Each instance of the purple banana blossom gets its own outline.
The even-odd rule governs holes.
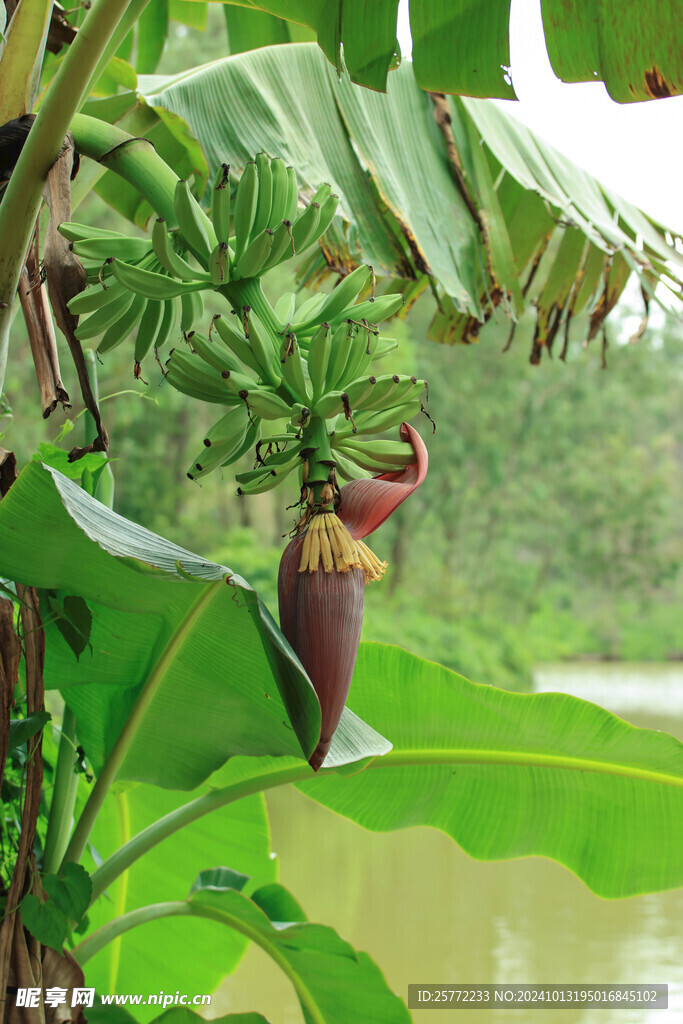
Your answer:
[[[316,772],[323,762],[345,705],[356,661],[362,626],[365,582],[381,578],[384,566],[362,542],[362,538],[374,532],[423,481],[427,472],[428,458],[424,443],[415,429],[404,423],[400,427],[401,439],[413,445],[416,460],[405,468],[369,479],[354,480],[342,486],[340,503],[335,513],[324,513],[310,519],[305,529],[288,544],[281,560],[278,583],[279,612],[281,629],[306,670],[320,701],[322,722],[320,740],[310,759],[311,765]]]

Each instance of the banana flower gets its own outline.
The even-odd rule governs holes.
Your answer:
[[[365,584],[381,578],[386,567],[363,542],[363,538],[374,532],[423,481],[427,472],[428,458],[424,443],[415,429],[405,423],[400,427],[401,439],[413,445],[416,461],[398,471],[384,473],[376,477],[355,480],[342,485],[336,511],[315,511],[302,530],[287,546],[281,560],[278,583],[279,612],[281,629],[307,672],[320,701],[322,722],[320,740],[309,761],[315,772],[321,767],[342,713],[351,682],[361,635]]]

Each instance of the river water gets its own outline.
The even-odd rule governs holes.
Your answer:
[[[273,845],[280,861],[280,881],[298,897],[311,921],[329,924],[358,949],[367,951],[382,968],[393,990],[406,1000],[408,983],[582,983],[669,984],[669,1011],[651,1009],[412,1011],[415,1024],[513,1024],[519,1022],[562,1024],[683,1024],[683,890],[607,902],[593,895],[578,878],[554,862],[539,857],[485,864],[468,858],[451,839],[433,829],[415,828],[387,834],[374,834],[332,813],[288,787],[268,793]],[[535,690],[567,692],[599,704],[638,725],[665,730],[683,740],[683,665],[629,664],[553,664],[537,668]],[[264,953],[252,946],[235,975],[226,981],[211,1013],[259,1010],[274,1024],[304,1024],[292,987]],[[347,1024],[374,1024],[360,1019]]]

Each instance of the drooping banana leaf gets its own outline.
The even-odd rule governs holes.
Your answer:
[[[238,173],[258,150],[282,156],[299,170],[301,191],[308,196],[321,181],[330,181],[340,196],[340,217],[309,264],[309,280],[363,260],[373,265],[378,274],[402,279],[418,295],[429,281],[440,303],[430,336],[448,343],[473,341],[490,316],[510,316],[511,327],[530,305],[537,309],[537,328],[531,360],[536,362],[559,334],[567,338],[572,316],[583,309],[589,338],[595,336],[634,271],[650,295],[659,283],[674,307],[680,302],[683,258],[665,228],[612,192],[487,100],[430,97],[419,88],[410,63],[391,74],[386,95],[363,90],[338,77],[312,43],[263,48],[213,63],[170,78],[141,79],[139,102],[176,118],[201,144],[211,175],[224,160]]]
[[[0,555],[0,575],[54,592],[57,600],[68,596],[86,601],[93,621],[78,659],[55,623],[47,622],[46,686],[60,689],[76,717],[79,738],[98,773],[126,724],[129,741],[117,777],[177,789],[193,789],[234,754],[310,755],[319,738],[320,714],[317,696],[293,653],[259,597],[238,574],[179,547],[112,512],[63,475],[38,463],[29,463],[0,505],[0,531],[4,541]],[[343,764],[387,750],[390,745],[349,712],[337,733],[335,759]],[[135,707],[135,729],[128,722]]]
[[[567,82],[604,80],[608,93],[619,103],[671,96],[683,92],[683,50],[680,45],[680,6],[676,0],[542,0],[543,25],[550,62],[559,78]],[[510,64],[509,24],[511,0],[410,0],[410,25],[417,82],[422,89],[480,97],[514,98],[515,93],[507,70]],[[386,89],[388,72],[395,55],[398,0],[374,0],[370,4],[354,0],[254,0],[222,0],[255,8],[311,28],[316,34],[319,45],[337,71],[348,70],[353,82],[378,90]]]

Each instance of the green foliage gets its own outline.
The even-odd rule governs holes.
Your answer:
[[[38,941],[60,953],[73,924],[78,924],[86,913],[91,897],[92,885],[89,873],[80,865],[72,862],[66,864],[59,874],[47,874],[42,877],[41,882],[48,898],[44,903],[32,893],[27,893],[21,901],[21,912],[23,924]]]

